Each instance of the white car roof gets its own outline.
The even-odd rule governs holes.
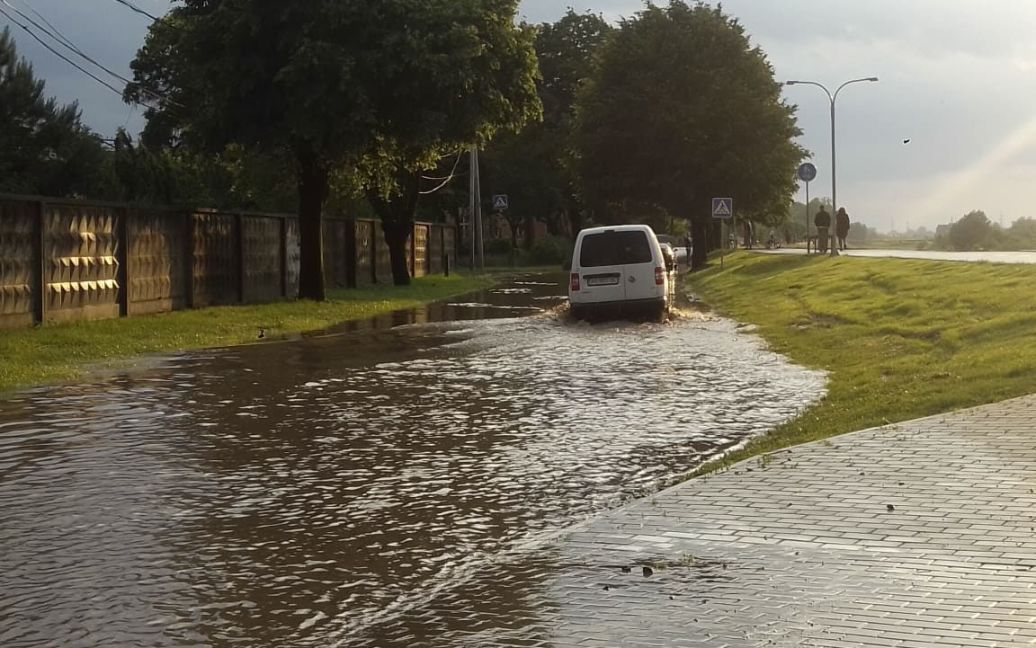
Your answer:
[[[584,229],[580,233],[580,235],[585,235],[602,233],[608,231],[641,231],[654,233],[650,226],[642,224],[628,224],[626,225],[618,225],[597,227]]]

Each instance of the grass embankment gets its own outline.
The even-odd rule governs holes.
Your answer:
[[[93,369],[131,366],[134,358],[143,355],[241,344],[256,341],[261,326],[269,337],[323,329],[345,321],[362,319],[466,293],[495,284],[507,271],[484,276],[432,276],[414,280],[411,286],[402,288],[380,285],[353,290],[332,290],[326,302],[281,302],[257,305],[218,307],[131,318],[55,325],[37,328],[0,331],[0,396],[14,388],[72,380]]]
[[[725,269],[713,268],[691,278],[690,288],[717,311],[743,322],[755,325],[774,350],[805,366],[830,372],[828,397],[768,435],[751,442],[748,447],[700,470],[705,473],[755,455],[830,436],[987,403],[1036,392],[1036,266],[982,264],[884,259],[793,257],[741,253],[726,259]]]

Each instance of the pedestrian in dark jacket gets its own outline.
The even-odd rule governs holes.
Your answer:
[[[836,215],[835,224],[836,233],[838,240],[839,249],[843,251],[847,249],[846,241],[851,225],[849,216],[844,208],[839,208],[839,209]]]
[[[831,222],[831,216],[825,209],[822,204],[815,216],[814,223],[817,228],[817,250],[822,253],[827,252],[828,246],[828,235]]]

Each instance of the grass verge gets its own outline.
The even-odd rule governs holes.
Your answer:
[[[773,349],[799,364],[829,372],[829,395],[796,419],[749,443],[746,447],[700,469],[695,475],[711,472],[756,455],[844,433],[998,401],[1036,392],[1036,290],[1036,266],[878,259],[781,256],[741,253],[728,257],[722,271],[717,266],[690,278],[690,289],[720,313],[755,326]]]
[[[73,380],[92,370],[132,366],[135,358],[150,354],[234,345],[256,341],[260,327],[265,328],[269,337],[323,329],[345,321],[362,319],[474,291],[495,284],[510,272],[495,271],[483,276],[453,275],[449,277],[433,276],[417,279],[408,287],[378,285],[354,290],[332,290],[326,302],[281,302],[258,305],[218,307],[122,319],[75,323],[0,332],[0,396],[15,388]]]

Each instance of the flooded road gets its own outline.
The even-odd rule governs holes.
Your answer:
[[[644,323],[575,324],[551,310],[563,301],[564,281],[530,276],[477,296],[300,339],[185,355],[148,370],[89,384],[34,390],[0,405],[0,646],[378,646],[369,630],[509,552],[528,551],[572,523],[657,489],[668,479],[788,418],[821,394],[824,377],[788,364],[727,321],[691,314],[667,325]]]

